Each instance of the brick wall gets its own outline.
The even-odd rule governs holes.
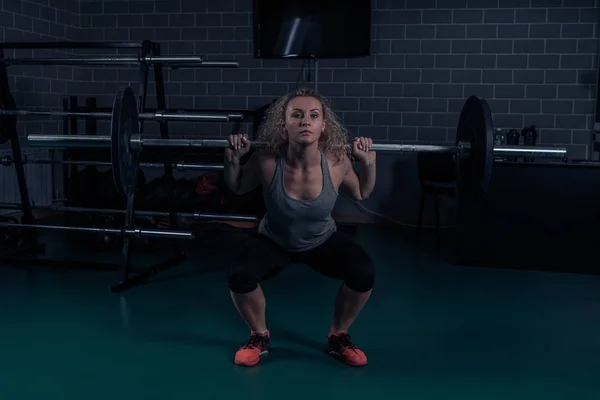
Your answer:
[[[0,8],[0,38],[3,42],[69,40],[78,37],[79,27],[79,2],[75,0],[2,0]],[[61,106],[62,98],[77,89],[77,69],[72,67],[38,66],[12,66],[8,69],[11,91],[19,108],[56,108]],[[29,117],[19,119],[19,133],[25,135],[31,133],[59,133],[61,129],[61,118]],[[74,53],[58,51],[5,50],[5,57],[40,57],[63,56]]]
[[[449,142],[453,140],[458,113],[466,96],[475,94],[487,97],[493,109],[496,126],[504,129],[536,124],[540,129],[542,143],[568,146],[573,158],[586,158],[593,120],[598,46],[598,0],[374,0],[373,56],[364,59],[322,60],[319,66],[319,89],[332,98],[336,110],[354,133],[378,139],[429,143]],[[256,108],[296,85],[301,64],[298,60],[257,60],[252,57],[251,0],[86,1],[64,0],[3,0],[0,17],[3,40],[75,39],[84,40],[153,40],[161,42],[165,54],[199,54],[211,59],[240,60],[239,69],[192,69],[171,71],[166,75],[169,106],[185,108]],[[109,107],[117,88],[137,80],[137,68],[120,69],[101,67],[10,67],[15,96],[20,107],[59,107],[61,98],[68,94],[98,96],[100,105]],[[222,124],[188,124],[174,125],[171,131],[186,134],[228,134],[233,127]],[[58,120],[49,125],[28,125],[25,131],[59,131]],[[151,96],[148,106],[156,105]]]
[[[429,143],[452,143],[458,115],[465,98],[474,94],[485,96],[492,105],[496,127],[506,129],[535,124],[540,128],[542,143],[569,147],[571,158],[580,159],[588,156],[595,101],[599,42],[599,0],[374,0],[373,54],[370,58],[343,60],[321,60],[319,72],[319,89],[333,99],[335,109],[354,133],[382,140]],[[159,0],[155,1],[45,0],[0,0],[0,39],[7,41],[30,40],[154,40],[162,44],[163,54],[202,54],[213,60],[239,60],[239,69],[182,69],[166,73],[169,106],[173,108],[220,109],[257,108],[296,85],[302,62],[295,60],[256,60],[252,55],[252,0]],[[10,67],[11,86],[19,107],[59,108],[64,97],[74,95],[97,97],[100,106],[111,106],[114,94],[121,86],[137,83],[138,68],[86,67],[45,67]],[[369,200],[367,206],[402,220],[413,221],[417,198],[416,174],[412,166],[405,173],[408,164],[397,166],[392,158],[382,158],[377,194]],[[171,124],[171,132],[185,136],[229,134],[234,128],[229,124]],[[60,118],[28,118],[18,126],[21,134],[61,132]],[[145,131],[157,131],[156,124],[146,124]],[[66,53],[98,55],[107,51]],[[27,52],[14,54],[9,52],[7,56],[32,55]],[[150,95],[148,107],[157,105]],[[392,189],[401,184],[402,194]],[[45,56],[59,53],[38,52]]]
[[[79,27],[79,0],[1,0],[0,5],[0,40],[4,42],[69,40],[78,37]],[[77,69],[72,67],[38,66],[10,66],[8,70],[9,82],[14,99],[18,108],[45,109],[60,109],[62,99],[73,91],[78,89]],[[39,205],[50,204],[54,195],[60,197],[62,192],[53,190],[52,166],[29,164],[24,167],[31,201]],[[23,137],[32,133],[60,133],[62,129],[61,118],[41,117],[28,117],[18,119],[18,132]],[[14,203],[20,200],[14,167],[0,167],[0,202]],[[4,57],[41,57],[62,56],[73,54],[72,52],[57,51],[5,50]],[[27,149],[25,142],[21,141],[22,155],[31,158],[49,158],[49,152],[45,149]],[[0,156],[11,155],[9,144],[0,145]]]
[[[594,0],[374,0],[374,25],[373,56],[364,59],[322,60],[319,64],[319,89],[331,98],[336,110],[354,133],[379,139],[429,143],[453,141],[459,111],[466,97],[476,94],[486,97],[493,108],[495,126],[506,129],[535,124],[540,128],[542,142],[551,145],[568,145],[572,158],[585,158],[591,136],[596,89],[598,42],[598,3]],[[80,1],[82,37],[91,40],[151,39],[164,43],[163,52],[174,54],[193,53],[207,56],[212,59],[238,59],[242,66],[235,70],[181,70],[170,73],[167,89],[170,106],[202,108],[251,108],[260,106],[296,85],[301,63],[295,60],[257,60],[252,57],[251,0],[172,0],[168,1]],[[187,125],[189,131],[213,134],[228,133],[228,126]],[[107,79],[118,81],[119,74],[106,72],[102,76],[105,87]]]

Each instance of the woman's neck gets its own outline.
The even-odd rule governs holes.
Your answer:
[[[321,163],[321,153],[318,147],[318,142],[316,142],[308,146],[299,146],[292,143],[288,144],[286,156],[286,163],[293,168],[306,169]]]

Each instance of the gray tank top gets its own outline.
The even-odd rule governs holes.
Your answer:
[[[327,240],[337,229],[331,214],[336,202],[338,194],[332,182],[326,156],[321,152],[321,163],[323,179],[323,186],[319,196],[310,200],[297,200],[290,197],[285,191],[284,184],[285,152],[277,160],[277,164],[273,179],[265,194],[266,214],[259,226],[259,233],[267,236],[286,251],[295,252],[307,251],[318,246]]]

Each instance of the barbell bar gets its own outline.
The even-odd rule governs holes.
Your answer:
[[[40,159],[30,160],[25,157],[22,162],[25,164],[52,165],[69,165],[111,167],[112,162],[90,161],[53,160]],[[172,163],[171,168],[182,171],[187,170],[216,171],[225,169],[223,164],[200,164]],[[0,166],[10,166],[14,163],[14,159],[10,156],[0,157]],[[144,163],[140,163],[140,167],[149,168],[164,168],[164,163]]]
[[[162,121],[185,121],[208,122],[226,122],[243,120],[243,114],[237,113],[196,113],[182,112],[178,113],[166,112],[156,112],[154,113],[141,113],[137,115],[139,119]],[[17,110],[13,110],[1,109],[0,116],[46,116],[69,117],[80,117],[102,119],[108,119],[112,118],[112,112],[85,112],[63,111],[55,111]]]
[[[62,148],[109,148],[111,144],[111,136],[58,135],[32,134],[28,136],[28,140],[33,147]],[[230,148],[229,141],[221,139],[163,139],[143,138],[140,134],[130,139],[129,144],[133,151],[141,151],[143,147],[162,148]],[[401,153],[426,152],[455,153],[468,158],[470,144],[462,142],[455,146],[398,144],[392,143],[374,143],[370,150],[375,151]],[[562,158],[566,156],[566,149],[553,147],[519,146],[494,146],[494,154],[500,156],[514,156],[548,158]],[[266,148],[268,143],[260,142],[251,142],[252,148]]]
[[[4,222],[0,222],[0,227],[12,227],[32,229],[52,230],[76,232],[89,233],[95,233],[117,235],[131,237],[157,237],[175,239],[190,240],[195,238],[192,232],[168,230],[131,229],[122,229],[96,228],[86,227],[64,226],[29,224],[15,224]]]
[[[217,220],[221,221],[240,222],[258,222],[258,217],[254,215],[232,214],[204,213],[196,212],[175,212],[175,216],[183,218],[188,218],[197,221],[213,221]],[[60,212],[76,212],[85,213],[112,214],[116,215],[125,214],[126,210],[120,209],[90,208],[82,207],[47,205],[37,206],[39,205],[32,205],[32,210],[38,210]],[[142,217],[170,217],[171,213],[164,211],[156,211],[136,210],[134,215]],[[0,203],[0,210],[22,210],[22,205],[11,203]]]
[[[455,146],[412,145],[402,144],[374,144],[372,150],[377,151],[408,152],[435,152],[456,154],[457,177],[460,195],[467,199],[478,199],[485,193],[488,187],[494,158],[498,155],[509,156],[564,158],[567,153],[565,148],[544,147],[502,146],[494,147],[494,130],[491,110],[486,100],[472,95],[466,101],[461,111],[457,128]],[[111,136],[33,135],[27,136],[31,147],[58,147],[63,148],[86,147],[110,147],[113,177],[117,190],[124,196],[133,196],[139,163],[139,154],[143,146],[154,147],[184,147],[201,148],[228,147],[229,143],[225,140],[159,139],[142,138],[139,129],[139,118],[136,98],[132,88],[126,87],[118,91],[114,101],[111,122]],[[252,145],[260,148],[266,144],[258,142]]]
[[[201,56],[112,56],[98,57],[74,57],[42,58],[0,58],[0,63],[7,65],[64,65],[68,66],[87,65],[127,65],[144,63],[147,64],[160,64],[181,67],[229,68],[235,68],[239,67],[239,61],[205,61]]]

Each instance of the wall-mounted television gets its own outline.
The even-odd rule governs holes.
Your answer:
[[[259,58],[348,58],[365,57],[371,55],[371,0],[254,0],[254,55]]]

